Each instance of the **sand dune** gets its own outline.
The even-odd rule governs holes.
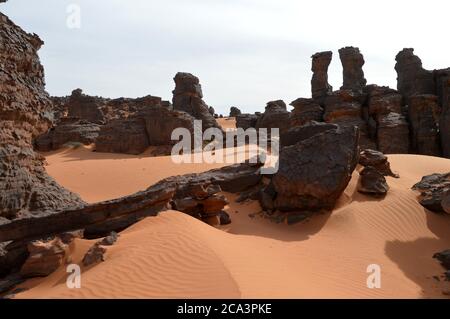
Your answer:
[[[81,289],[68,289],[65,284],[66,273],[63,268],[46,278],[29,280],[25,285],[31,289],[18,295],[19,298],[104,298],[108,297],[141,298],[198,298],[233,297],[256,298],[410,298],[444,297],[441,293],[444,283],[432,277],[442,275],[443,270],[431,256],[436,252],[450,247],[450,218],[428,212],[420,205],[410,187],[424,175],[436,172],[450,171],[450,160],[415,155],[394,155],[390,157],[392,168],[401,174],[401,179],[387,178],[392,189],[384,200],[374,200],[356,192],[357,172],[352,180],[334,213],[314,217],[308,222],[291,226],[273,223],[257,214],[260,210],[258,203],[252,202],[237,205],[232,194],[226,194],[231,203],[227,209],[233,220],[231,225],[217,229],[179,212],[166,212],[157,217],[146,219],[123,232],[117,244],[108,250],[105,262],[88,269],[83,269]],[[65,186],[80,193],[87,200],[100,200],[132,192],[145,187],[163,177],[186,172],[206,170],[211,167],[175,165],[166,158],[142,158],[90,153],[86,148],[48,155],[48,171]],[[381,265],[381,289],[367,289],[367,267],[371,264]],[[78,263],[93,241],[77,240],[74,244],[73,262]]]

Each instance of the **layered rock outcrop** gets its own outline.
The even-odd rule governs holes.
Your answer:
[[[339,53],[340,57],[343,68],[343,86],[340,88],[343,90],[351,90],[357,92],[361,92],[365,86],[367,82],[364,77],[364,73],[362,68],[365,63],[363,55],[360,53],[359,48],[351,47],[345,47],[341,49],[340,48]]]
[[[51,177],[46,174],[43,164],[44,158],[33,151],[33,139],[45,132],[51,127],[53,121],[51,114],[52,104],[48,95],[45,91],[44,71],[38,57],[37,52],[43,43],[37,35],[26,33],[0,12],[0,59],[2,66],[0,73],[0,217],[11,219],[31,215],[36,211],[46,211],[51,213],[78,206],[84,202],[76,195],[59,186]]]
[[[94,144],[100,132],[101,127],[100,125],[88,122],[84,120],[80,120],[68,118],[62,118],[58,124],[47,133],[39,136],[35,141],[35,149],[41,152],[46,152],[59,149],[68,143],[80,143],[86,145]]]
[[[174,110],[182,111],[187,113],[194,117],[194,118],[202,121],[203,130],[213,127],[219,128],[214,116],[210,114],[208,105],[203,100],[203,92],[198,78],[190,73],[183,73],[179,72],[174,78],[175,84],[175,88],[173,92],[173,106]]]
[[[289,128],[288,127],[287,123],[289,123],[290,113],[287,111],[287,107],[284,101],[280,100],[268,102],[264,112],[258,119],[256,125],[256,129],[265,128],[269,131],[266,132],[270,135],[270,128],[279,128],[280,133]]]
[[[449,199],[448,199],[450,187],[450,172],[445,174],[435,174],[424,176],[420,182],[414,185],[412,189],[420,192],[419,201],[421,205],[433,212],[440,213],[448,212],[448,205]]]
[[[316,103],[313,99],[300,98],[289,104],[294,107],[290,115],[290,126],[294,127],[296,126],[300,126],[304,125],[313,121],[322,121],[323,117],[324,111],[320,104]]]
[[[327,95],[332,92],[333,88],[328,82],[328,69],[332,59],[332,51],[326,51],[317,53],[312,56],[312,68],[313,76],[311,81],[312,97],[314,100],[320,104]]]
[[[249,128],[255,128],[257,123],[258,117],[260,117],[256,114],[241,114],[236,116],[236,127],[239,128],[246,130]]]

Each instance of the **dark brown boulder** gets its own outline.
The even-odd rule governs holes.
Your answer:
[[[405,48],[397,54],[395,69],[397,72],[397,90],[405,97],[409,97],[418,94],[435,94],[435,84],[432,72],[424,69],[422,66],[422,62],[420,58],[414,54],[414,49],[410,48]]]
[[[36,150],[44,152],[58,149],[62,147],[67,143],[80,143],[85,145],[89,145],[95,143],[97,137],[98,137],[101,127],[100,125],[81,120],[66,118],[60,120],[58,125],[45,134],[38,137],[35,141]]]
[[[443,208],[443,209],[446,213],[450,214],[450,187],[445,193],[444,191],[442,202],[441,200],[441,204]]]
[[[245,130],[246,130],[249,128],[255,128],[258,118],[259,117],[255,114],[241,114],[236,116],[236,128],[241,128]]]
[[[107,250],[106,248],[101,245],[97,242],[89,249],[85,255],[82,260],[83,266],[88,267],[104,261],[105,261],[105,257],[104,256]]]
[[[438,105],[438,97],[434,95],[415,95],[408,98],[408,109],[411,132],[411,142],[412,150],[418,154],[434,156],[441,156],[439,129],[439,117],[440,109]]]
[[[300,98],[289,104],[295,108],[291,113],[290,118],[290,127],[300,126],[304,125],[312,121],[323,121],[323,115],[324,111],[322,107],[312,99]]]
[[[282,148],[279,160],[279,171],[273,176],[272,180],[276,196],[274,202],[275,208],[285,211],[310,210],[314,211],[324,209],[331,210],[347,186],[358,161],[359,151],[358,143],[359,133],[357,127],[339,128],[335,130],[329,130],[291,146]]]
[[[312,68],[313,76],[311,82],[312,94],[312,98],[319,103],[322,103],[324,98],[333,90],[332,86],[328,82],[328,68],[331,62],[332,58],[332,51],[326,51],[317,53],[312,56]]]
[[[314,121],[302,126],[293,127],[282,133],[280,137],[280,145],[283,147],[294,145],[311,137],[329,130],[337,130],[339,125],[328,123],[318,122],[314,122]]]
[[[396,113],[392,112],[385,115],[378,116],[378,125],[377,138],[378,150],[385,154],[408,154],[410,149],[409,134],[409,125],[406,119],[403,115]]]
[[[386,179],[382,173],[381,173],[375,168],[371,166],[367,166],[360,172],[360,176],[358,184],[358,192],[372,196],[376,197],[385,196],[389,189]]]
[[[450,249],[448,250],[446,250],[439,253],[437,253],[432,257],[438,260],[442,265],[442,266],[448,270],[450,270]]]
[[[187,73],[177,73],[174,79],[176,85],[173,94],[173,106],[174,110],[186,112],[195,118],[202,121],[203,130],[213,127],[219,128],[214,116],[210,114],[208,105],[203,100],[203,92],[198,78],[191,74]]]
[[[0,12],[0,58],[1,64],[0,83],[0,216],[10,219],[27,216],[35,211],[57,212],[67,208],[80,206],[84,202],[76,195],[66,190],[56,183],[46,172],[44,168],[44,158],[33,151],[33,140],[38,136],[48,131],[52,124],[51,110],[52,106],[51,100],[45,90],[44,72],[37,53],[43,43],[37,35],[26,33]]]
[[[230,112],[229,117],[237,117],[237,116],[242,114],[240,109],[236,107],[235,108],[234,106],[230,108]]]
[[[130,119],[124,119],[112,121],[102,127],[96,140],[96,144],[95,148],[97,152],[112,153],[118,153],[138,155],[145,151],[150,146],[147,134],[145,120],[141,118],[134,118]]]
[[[442,213],[446,212],[448,203],[448,191],[450,188],[450,172],[445,174],[435,174],[424,176],[420,182],[414,185],[412,189],[420,192],[419,200],[420,204],[431,211],[438,213]]]
[[[384,176],[389,176],[399,178],[399,175],[392,172],[387,156],[380,152],[375,150],[370,149],[366,149],[361,151],[359,159],[359,164],[365,167],[370,166],[374,168]]]
[[[287,110],[286,104],[281,100],[274,101],[268,102],[264,113],[259,117],[256,125],[256,129],[260,129],[265,128],[269,130],[267,132],[270,136],[270,128],[279,128],[280,133],[288,128],[287,122],[289,123],[290,114]]]
[[[367,82],[364,77],[364,73],[362,68],[365,63],[363,55],[360,52],[358,48],[352,47],[346,47],[339,50],[339,53],[343,68],[343,86],[340,88],[343,90],[351,90],[357,92],[362,92],[363,89]]]

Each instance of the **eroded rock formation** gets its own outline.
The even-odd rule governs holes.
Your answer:
[[[311,81],[312,97],[317,103],[322,103],[324,98],[333,90],[332,86],[328,82],[328,68],[331,62],[332,58],[332,51],[326,51],[317,53],[312,56],[312,68],[313,76]]]
[[[287,110],[286,104],[281,100],[274,101],[268,102],[264,113],[257,119],[256,129],[265,128],[269,131],[266,132],[270,135],[270,128],[279,128],[280,133],[288,128],[287,122],[289,123],[290,114]]]
[[[241,110],[238,108],[233,106],[233,107],[230,108],[230,112],[229,117],[237,117],[237,116],[242,114]]]
[[[45,132],[51,127],[53,119],[50,114],[52,106],[51,100],[45,90],[44,71],[38,57],[37,52],[43,43],[37,35],[26,33],[0,12],[0,59],[2,66],[0,73],[0,217],[11,219],[31,215],[36,211],[46,211],[52,213],[83,204],[82,200],[76,195],[59,186],[51,177],[46,174],[43,164],[44,158],[33,151],[33,139]]]
[[[322,107],[312,99],[300,98],[289,104],[294,107],[293,111],[291,112],[290,119],[290,126],[294,127],[297,126],[301,126],[306,124],[312,121],[323,121],[323,115],[324,111]]]
[[[340,89],[347,90],[351,90],[357,92],[361,92],[365,86],[367,82],[364,77],[364,73],[362,68],[365,63],[363,55],[360,53],[359,48],[351,47],[346,47],[339,50],[340,57],[343,68],[343,85]]]
[[[431,211],[438,213],[443,213],[448,211],[448,191],[450,188],[450,172],[445,174],[434,174],[423,177],[421,181],[413,186],[413,190],[419,191],[420,193],[419,200],[420,204]]]
[[[187,113],[194,117],[194,118],[202,121],[203,130],[213,127],[220,128],[214,117],[210,114],[208,106],[203,100],[203,92],[198,78],[190,73],[180,73],[182,72],[176,74],[174,80],[176,85],[173,94],[173,106],[174,110],[182,111]]]

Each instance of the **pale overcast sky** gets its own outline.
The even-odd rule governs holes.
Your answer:
[[[283,99],[288,103],[299,97],[310,97],[311,55],[317,51],[333,50],[334,58],[329,70],[330,82],[336,90],[342,85],[342,70],[337,50],[341,47],[350,45],[359,47],[367,60],[364,69],[368,82],[396,87],[395,54],[404,47],[414,47],[428,69],[450,67],[450,43],[448,39],[450,2],[446,0],[383,0],[373,1],[351,0],[155,0],[10,0],[0,6],[0,10],[27,31],[37,33],[46,43],[39,53],[46,72],[47,89],[51,95],[68,95],[75,88],[81,87],[88,94],[110,97],[136,97],[150,94],[170,99],[174,84],[172,78],[178,70],[198,75],[202,84],[206,102],[225,115],[233,104],[248,112],[261,111],[268,100]],[[81,9],[81,29],[67,28],[67,9],[70,4],[77,4]]]

